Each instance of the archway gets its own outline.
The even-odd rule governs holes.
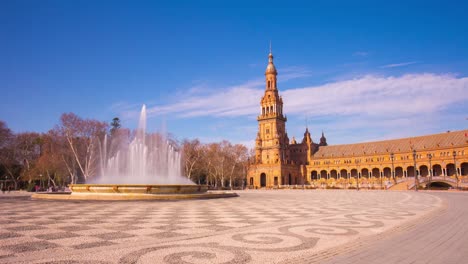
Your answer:
[[[423,177],[428,177],[429,175],[429,171],[427,166],[425,165],[423,165],[419,167],[420,172],[420,176]]]
[[[358,174],[358,173],[357,169],[352,169],[351,172],[351,177],[357,178]]]
[[[260,176],[260,186],[262,187],[266,187],[266,174],[264,173],[263,172]]]
[[[291,185],[292,185],[292,177],[290,173],[288,175],[288,184]]]
[[[463,176],[467,176],[468,174],[468,163],[465,162],[460,165],[461,169],[461,175]]]
[[[317,180],[318,179],[318,175],[317,170],[316,172],[315,170],[311,172],[311,179],[313,180]]]
[[[250,180],[249,185],[252,186],[254,185],[254,178],[252,177],[250,177]]]
[[[348,178],[347,170],[343,169],[340,171],[340,174],[341,178]]]
[[[430,182],[426,187],[427,189],[436,190],[447,190],[452,187],[450,184],[443,182]]]
[[[335,170],[331,170],[330,175],[331,178],[335,179],[339,178],[337,176],[337,171]]]
[[[373,168],[372,171],[372,177],[377,178],[381,177],[380,176],[380,170],[377,168]]]
[[[415,175],[414,170],[414,166],[408,166],[407,169],[407,176],[410,177],[414,177]]]
[[[447,174],[447,176],[455,176],[455,165],[451,163],[447,164],[446,168]]]
[[[363,168],[361,171],[361,177],[366,178],[370,177],[369,176],[369,170],[367,168]]]
[[[390,178],[392,177],[391,173],[391,169],[387,167],[386,166],[383,170],[384,177]]]
[[[320,173],[320,177],[323,179],[327,179],[327,171],[326,170],[322,170]]]
[[[395,177],[401,177],[399,178],[403,177],[403,168],[401,167],[396,167],[395,170]]]
[[[442,169],[441,165],[437,164],[436,164],[434,165],[433,166],[433,176],[442,176]]]

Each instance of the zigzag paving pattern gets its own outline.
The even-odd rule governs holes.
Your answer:
[[[240,191],[240,197],[224,199],[179,201],[134,201],[114,202],[92,201],[58,201],[32,200],[20,197],[5,199],[0,198],[0,263],[235,263],[252,263],[307,262],[307,256],[315,256],[332,248],[346,248],[350,242],[384,232],[429,216],[443,210],[443,201],[435,195],[426,193],[369,191],[270,190],[266,191]]]

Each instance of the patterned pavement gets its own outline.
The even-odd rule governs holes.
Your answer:
[[[381,233],[434,212],[441,209],[442,201],[436,196],[424,193],[369,191],[268,190],[264,191],[241,191],[238,198],[179,201],[125,201],[119,202],[89,201],[58,201],[30,200],[24,197],[0,198],[0,263],[277,263],[315,255],[322,250],[339,247],[360,238]]]

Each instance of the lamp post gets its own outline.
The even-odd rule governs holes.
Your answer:
[[[456,179],[457,181],[457,190],[459,189],[459,185],[458,180],[459,182],[458,175],[458,171],[456,165],[456,151],[453,151],[454,166]]]
[[[415,191],[418,191],[418,180],[416,166],[416,151],[417,150],[413,149],[413,155],[414,165],[414,169],[415,185]]]
[[[346,189],[348,189],[350,184],[351,169],[350,171],[349,167],[348,165],[347,176],[347,180]],[[349,169],[349,173],[348,171]]]
[[[357,165],[358,170],[357,173],[357,191],[359,191],[359,180],[360,176],[359,178],[360,173],[359,166],[359,162],[356,158],[355,162]]]
[[[432,169],[432,162],[431,164],[432,154],[430,153],[426,155],[428,156],[427,157],[429,161],[429,186],[431,185],[432,181],[433,172]]]
[[[394,181],[395,185],[396,184],[396,180],[394,168],[394,153],[391,153],[390,156],[392,164],[392,177]]]

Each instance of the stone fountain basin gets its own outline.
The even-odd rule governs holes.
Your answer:
[[[221,191],[207,191],[209,186],[203,185],[162,185],[140,184],[71,184],[69,186],[73,193],[64,194],[62,193],[36,193],[32,194],[31,199],[38,199],[65,200],[174,200],[197,199],[210,199],[234,197],[238,197],[237,193]]]
[[[153,194],[195,194],[206,193],[209,187],[205,185],[162,185],[140,184],[70,184],[69,186],[73,193],[116,193]]]

